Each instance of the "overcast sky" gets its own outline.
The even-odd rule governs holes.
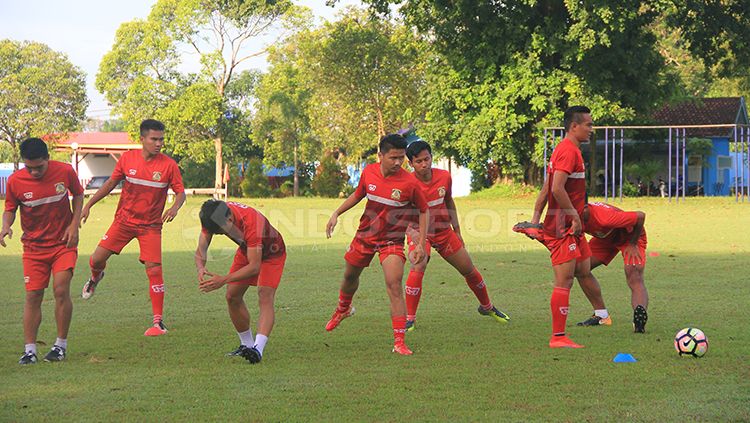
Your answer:
[[[90,102],[88,113],[90,117],[107,118],[110,109],[104,98],[94,87],[94,81],[101,59],[111,48],[115,34],[120,24],[138,18],[146,18],[156,0],[99,1],[91,0],[0,0],[0,39],[29,40],[41,42],[60,52],[66,53],[72,63],[81,68],[87,74],[87,92]],[[325,0],[297,0],[295,3],[309,7],[319,19],[333,20],[343,5],[360,4],[359,0],[340,0],[335,8],[325,6]],[[248,62],[248,67],[262,69],[266,68],[265,57],[253,62]]]

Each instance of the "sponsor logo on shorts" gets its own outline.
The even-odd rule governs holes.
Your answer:
[[[401,190],[397,189],[393,188],[395,189],[392,189],[391,198],[395,200],[399,200],[401,197]]]
[[[373,184],[369,184],[368,186],[368,190],[371,191],[375,191],[377,187]]]
[[[151,288],[154,293],[164,293],[165,291],[164,285],[163,284],[161,285],[152,285]]]
[[[27,192],[23,194],[23,195],[25,199],[29,199],[33,198],[33,192]]]
[[[137,171],[136,169],[129,169],[128,173],[131,177],[132,176],[136,175]]]
[[[569,307],[559,307],[559,310],[560,314],[564,315],[568,315],[569,309]]]
[[[61,194],[65,192],[66,192],[65,184],[63,182],[59,182],[55,184],[55,190],[56,194]]]
[[[30,277],[28,276],[24,276],[24,284],[28,284],[30,281]]]
[[[577,247],[575,243],[568,245],[569,251],[575,251]]]
[[[405,287],[405,291],[406,295],[418,295],[421,289],[422,288],[416,287],[407,287],[409,286]]]
[[[442,186],[438,188],[438,194],[440,197],[444,197],[446,193],[446,188],[443,186]]]
[[[155,181],[160,181],[163,173],[156,171],[154,173],[153,171],[152,179]]]

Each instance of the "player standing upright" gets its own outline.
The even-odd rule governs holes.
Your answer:
[[[474,265],[463,243],[456,209],[451,192],[452,180],[449,172],[441,169],[432,168],[432,157],[430,145],[423,141],[415,141],[407,147],[406,154],[412,167],[416,178],[428,204],[430,220],[427,232],[427,242],[424,249],[428,259],[412,265],[406,282],[407,330],[414,329],[417,310],[422,291],[422,282],[430,254],[430,247],[434,247],[442,257],[462,275],[479,302],[478,312],[482,315],[491,316],[499,322],[505,323],[511,319],[491,303],[483,277]],[[410,252],[415,246],[409,231],[408,237]]]
[[[202,228],[195,257],[200,291],[209,292],[227,284],[226,299],[230,317],[240,339],[240,347],[227,355],[234,356],[241,356],[253,364],[260,362],[265,346],[274,324],[274,297],[283,272],[286,256],[285,244],[280,234],[261,213],[251,207],[239,203],[208,200],[201,206],[200,217]],[[206,268],[207,251],[214,234],[224,234],[239,246],[228,274],[223,276],[208,272]],[[250,325],[249,312],[243,298],[249,286],[257,286],[259,310],[257,329],[257,335],[254,339]]]
[[[405,261],[404,246],[405,231],[415,215],[419,214],[419,238],[415,247],[414,260],[418,264],[424,257],[424,242],[429,213],[427,203],[413,175],[402,168],[405,156],[406,141],[402,135],[392,134],[381,137],[378,155],[380,162],[366,166],[362,173],[358,187],[331,216],[326,227],[326,234],[329,239],[339,216],[353,207],[366,197],[367,201],[357,232],[345,255],[346,266],[340,290],[338,306],[326,326],[327,332],[335,329],[343,319],[353,314],[352,299],[358,288],[360,275],[364,268],[368,267],[374,255],[378,252],[390,301],[394,343],[393,351],[403,355],[409,355],[413,353],[404,343],[406,311],[402,287],[403,270]]]
[[[579,145],[588,141],[593,131],[593,123],[589,108],[582,106],[574,106],[567,109],[564,114],[565,138],[554,148],[547,171],[547,189],[542,190],[535,203],[532,223],[538,224],[545,205],[548,205],[543,227],[545,245],[550,251],[555,281],[550,303],[552,315],[552,336],[549,343],[550,348],[583,348],[567,337],[565,328],[569,309],[569,298],[574,276],[579,279],[593,278],[590,269],[590,249],[583,232],[581,218],[586,200],[585,168]]]
[[[90,258],[91,276],[82,288],[82,298],[87,299],[93,295],[98,284],[102,280],[107,260],[113,254],[119,254],[126,245],[134,238],[138,240],[140,248],[139,260],[144,264],[149,282],[149,292],[152,305],[153,325],[146,330],[145,336],[158,336],[167,332],[163,319],[164,287],[162,269],[161,244],[161,234],[162,224],[173,220],[186,199],[180,171],[175,161],[160,152],[164,144],[164,125],[158,121],[150,119],[143,121],[140,126],[140,140],[143,146],[142,150],[132,150],[124,153],[117,163],[111,176],[83,207],[81,220],[83,224],[89,216],[90,208],[112,191],[121,180],[125,181],[115,215],[114,221]],[[174,205],[163,213],[169,187],[176,195]]]
[[[67,164],[50,160],[46,143],[39,138],[29,138],[21,143],[19,152],[26,168],[14,172],[8,179],[5,206],[0,234],[0,245],[6,246],[4,237],[12,237],[12,225],[15,219],[16,210],[20,207],[22,231],[24,280],[26,293],[23,319],[25,350],[19,361],[22,365],[37,363],[36,339],[42,316],[41,303],[52,274],[55,303],[55,317],[57,325],[57,339],[44,360],[48,362],[65,360],[67,348],[67,337],[72,315],[72,303],[70,297],[70,284],[77,258],[78,224],[83,202],[83,189],[73,168]],[[69,192],[73,196],[72,207],[68,198]]]

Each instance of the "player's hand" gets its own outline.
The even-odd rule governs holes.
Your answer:
[[[226,278],[222,276],[216,275],[209,272],[205,272],[205,276],[210,277],[207,279],[205,279],[199,283],[199,289],[203,292],[209,292],[220,288],[226,284]]]
[[[415,247],[414,251],[410,253],[410,259],[411,261],[413,256],[413,260],[412,262],[415,266],[416,265],[420,263],[424,260],[425,256],[425,253],[423,245],[418,243]]]
[[[643,265],[643,258],[637,245],[628,244],[624,249],[622,253],[624,258],[625,265]]]
[[[419,239],[419,235],[420,235],[418,226],[412,226],[410,223],[405,232],[408,238],[413,242]]]
[[[4,228],[0,233],[0,244],[3,248],[7,246],[4,239],[6,236],[10,239],[12,239],[12,236],[13,232],[11,228]]]
[[[84,206],[82,209],[79,224],[79,229],[84,224],[89,216],[90,210],[89,206]]]
[[[176,216],[178,212],[178,210],[176,210],[172,207],[165,211],[162,217],[162,222],[164,223],[171,222]]]
[[[73,222],[68,228],[63,236],[62,241],[66,242],[66,248],[72,248],[77,247],[79,240],[79,235],[78,226]]]
[[[327,238],[331,238],[333,230],[336,227],[338,215],[334,213],[330,218],[326,226],[326,236]]]
[[[572,224],[569,233],[577,237],[581,235],[582,229],[582,224],[580,218],[580,217],[577,213],[573,215]]]
[[[206,268],[200,268],[202,269],[198,269],[198,280],[199,282],[203,282],[206,278],[206,276],[212,276],[214,275],[209,272],[208,272]]]

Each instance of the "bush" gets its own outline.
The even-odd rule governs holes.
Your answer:
[[[623,196],[628,197],[635,197],[640,196],[640,193],[638,187],[628,181],[625,181],[622,186],[622,190]],[[619,194],[619,190],[615,193]]]
[[[322,159],[316,171],[315,176],[312,181],[312,189],[315,194],[322,197],[338,197],[340,192],[344,191],[344,186],[349,177],[330,153]]]
[[[215,162],[197,163],[188,158],[183,158],[179,163],[179,165],[183,179],[183,183],[186,188],[209,188],[214,186],[215,170]]]
[[[263,173],[262,163],[260,159],[256,158],[251,158],[248,163],[242,182],[240,186],[244,197],[258,198],[261,197],[269,197],[271,193],[267,178]]]

